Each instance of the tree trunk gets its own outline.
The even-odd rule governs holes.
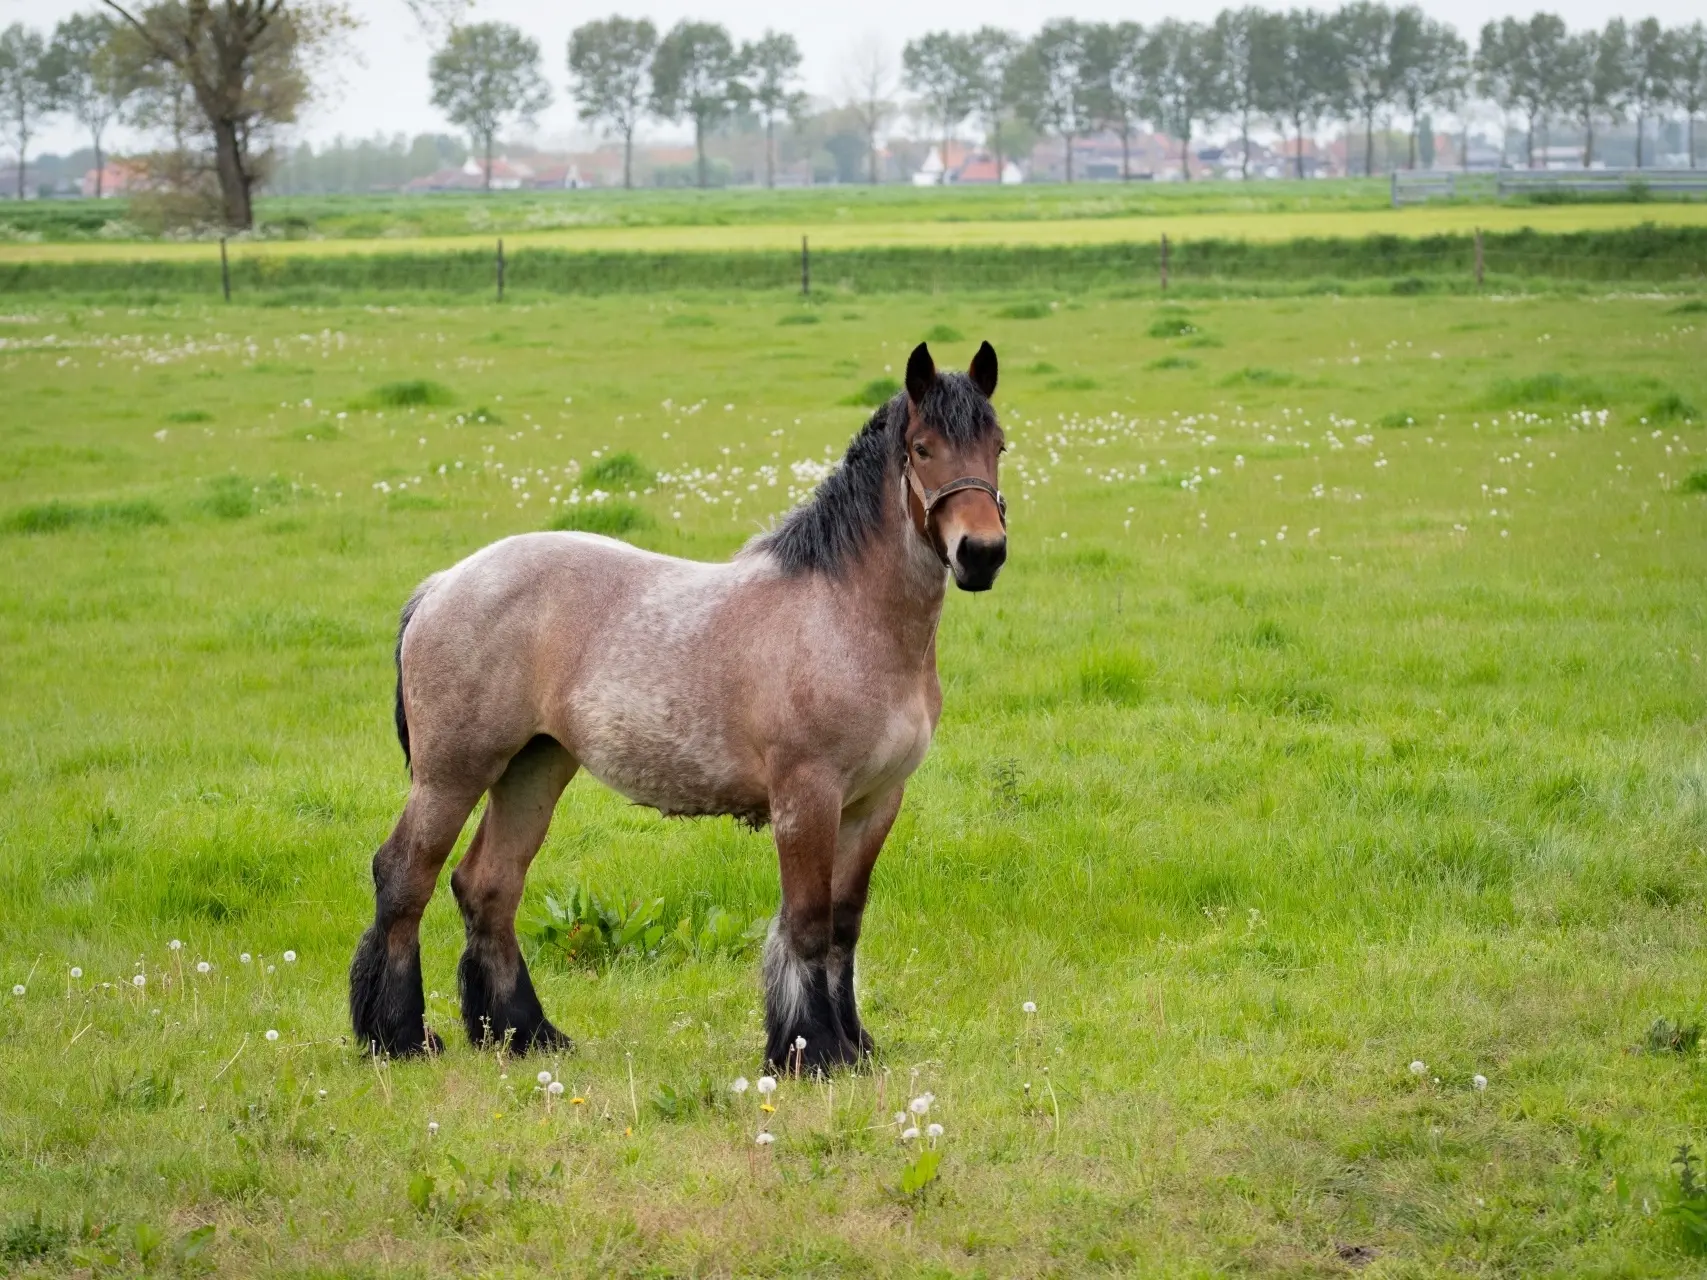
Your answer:
[[[774,189],[775,156],[774,143],[774,120],[767,112],[766,127],[766,166],[767,188]]]
[[[493,134],[489,132],[485,135],[484,144],[484,158],[483,191],[489,194],[491,190]]]
[[[624,189],[632,189],[632,150],[633,128],[631,126],[624,131]]]
[[[1644,165],[1644,159],[1643,138],[1645,122],[1645,116],[1639,112],[1636,121],[1636,167],[1640,170]]]
[[[941,152],[942,167],[939,176],[939,185],[944,186],[948,185],[949,150],[950,138],[949,130],[945,127],[945,132],[942,139]]]
[[[1249,112],[1247,108],[1242,112],[1241,121],[1241,181],[1248,181],[1249,123]]]
[[[234,230],[248,230],[254,227],[249,178],[243,167],[243,159],[235,122],[228,120],[211,121],[214,134],[216,167],[221,193],[226,225]]]
[[[1191,178],[1189,145],[1191,136],[1189,119],[1186,119],[1182,134],[1182,180],[1189,182]]]
[[[1696,158],[1695,115],[1691,112],[1688,123],[1688,131],[1690,158],[1690,166],[1692,170],[1696,168]]]
[[[1583,166],[1585,170],[1592,166],[1594,138],[1592,116],[1584,119],[1585,131],[1585,140],[1583,158]]]
[[[1535,115],[1532,113],[1527,116],[1526,141],[1526,159],[1527,167],[1532,170],[1535,168],[1534,145]]]
[[[1461,128],[1460,145],[1460,170],[1468,173],[1468,126],[1466,122]]]
[[[1302,147],[1302,121],[1301,116],[1295,116],[1294,120],[1295,126],[1296,148],[1295,158],[1296,176],[1301,182],[1304,178],[1304,167]]]
[[[875,103],[873,103],[871,118],[874,122],[868,132],[868,185],[878,185],[878,168],[875,137],[876,127]]]
[[[1070,132],[1064,132],[1065,152],[1065,180],[1069,185],[1074,181],[1073,170],[1073,139],[1074,135]]]
[[[1120,135],[1122,146],[1122,183],[1130,182],[1129,146],[1130,128],[1129,122],[1124,122]]]
[[[101,141],[101,129],[92,129],[92,138],[95,161],[96,175],[96,183],[95,198],[98,200],[103,197],[104,163]]]
[[[1373,128],[1373,112],[1366,112],[1366,161],[1365,165],[1366,177],[1372,177],[1374,173]]]
[[[698,188],[703,189],[708,186],[707,168],[707,160],[705,150],[704,123],[702,118],[696,116],[695,123]]]
[[[1002,185],[1004,169],[1004,160],[999,121],[999,117],[993,125],[992,130],[997,177],[997,186]]]

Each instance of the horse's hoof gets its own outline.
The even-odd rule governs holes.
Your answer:
[[[533,1052],[560,1053],[574,1053],[575,1045],[571,1037],[557,1028],[548,1020],[542,1019],[525,1038],[518,1033],[511,1038],[511,1051],[520,1057]]]

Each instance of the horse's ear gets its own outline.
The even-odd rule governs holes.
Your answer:
[[[973,359],[969,371],[971,380],[987,399],[992,398],[997,385],[998,367],[997,354],[987,341],[983,341]]]
[[[916,406],[936,381],[936,367],[926,344],[921,342],[911,353],[907,365],[905,383],[909,398]]]

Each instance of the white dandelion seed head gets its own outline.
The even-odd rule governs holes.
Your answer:
[[[755,1141],[758,1146],[767,1146],[775,1143],[775,1136],[768,1131],[764,1131],[756,1135]]]
[[[247,964],[251,963],[252,959],[251,953],[246,952],[240,953],[240,963]]]
[[[564,1093],[565,1088],[561,1081],[553,1080],[547,1087],[547,1092],[553,1096],[560,1096]]]
[[[176,952],[181,950],[183,946],[181,939],[173,938],[168,943],[169,950]]]
[[[133,976],[131,982],[136,988],[141,989],[146,986],[146,976],[140,973]]]
[[[537,1073],[536,1079],[538,1084],[542,1086],[548,1086],[552,1081],[553,1077],[551,1071],[543,1070]]]
[[[806,1046],[807,1042],[805,1036],[796,1036],[794,1043],[794,1047],[798,1050],[803,1050]]]
[[[265,968],[265,972],[269,975],[275,973],[275,966],[269,963]]]
[[[926,1135],[933,1139],[943,1137],[944,1130],[943,1126],[939,1123],[934,1122],[927,1126]]]
[[[294,950],[286,950],[282,956],[283,961],[288,964],[296,962],[297,954]]]
[[[769,1095],[775,1092],[777,1085],[776,1079],[768,1075],[759,1077],[757,1085],[758,1092],[762,1095]]]
[[[1031,1015],[1037,1013],[1037,1006],[1034,1001],[1026,1000],[1022,1006],[1022,1010],[1026,1015]]]
[[[208,974],[211,970],[211,964],[204,960],[197,963],[196,970],[199,974]]]
[[[900,1136],[903,1141],[911,1141],[920,1138],[920,1131],[915,1125],[904,1130]]]
[[[22,984],[15,984],[11,991],[15,997],[23,997],[26,993],[26,987]]]
[[[83,975],[83,971],[80,966],[72,966],[70,969],[70,977],[73,979],[80,979]]]
[[[317,1091],[317,1097],[323,1099],[328,1096],[328,1091],[323,1088]]]
[[[1420,1060],[1415,1060],[1410,1064],[1409,1069],[1413,1075],[1420,1077],[1426,1074],[1427,1068],[1425,1064]]]
[[[1472,1077],[1472,1086],[1477,1091],[1484,1091],[1488,1085],[1488,1079],[1483,1075],[1478,1073]]]
[[[279,1039],[279,1032],[275,1029],[268,1029],[265,1034],[266,1041],[275,1042]]]
[[[907,1117],[905,1111],[894,1113],[894,1123],[899,1126],[905,1126]]]
[[[744,1077],[738,1077],[730,1087],[732,1091],[738,1095],[743,1094],[749,1089],[749,1081]]]
[[[436,1135],[439,1130],[439,1124],[435,1121],[429,1121],[427,1128],[430,1135]]]
[[[934,1099],[933,1095],[926,1093],[911,1100],[908,1109],[913,1115],[922,1116],[927,1114]]]

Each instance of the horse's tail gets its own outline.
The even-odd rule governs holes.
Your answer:
[[[402,650],[404,637],[414,614],[435,580],[436,574],[419,585],[402,609],[394,655],[396,674],[396,687],[394,713],[395,727],[407,767],[412,767],[409,730],[404,700],[402,677]]]

